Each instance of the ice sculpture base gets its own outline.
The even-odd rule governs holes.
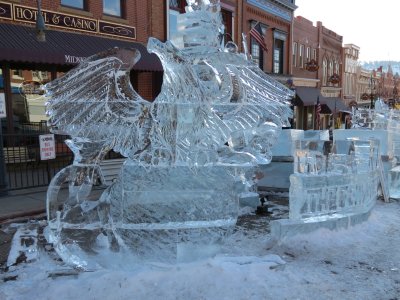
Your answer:
[[[188,255],[186,249],[198,247],[197,251],[202,257],[207,253],[213,253],[226,234],[234,228],[237,219],[239,203],[239,195],[244,186],[238,182],[242,168],[218,165],[199,167],[192,169],[185,166],[165,167],[160,166],[149,169],[129,161],[123,167],[120,178],[105,194],[102,200],[110,204],[110,211],[103,221],[104,224],[112,224],[113,231],[112,236],[117,248],[125,247],[142,259],[169,261],[181,260],[180,254],[184,253],[181,259],[186,260]]]
[[[245,187],[242,181],[246,176],[245,171],[252,175],[252,167],[216,165],[191,168],[184,166],[154,166],[150,168],[128,161],[123,166],[119,179],[104,192],[99,200],[79,202],[65,214],[58,213],[57,219],[50,222],[47,232],[48,240],[54,244],[58,253],[65,262],[83,269],[119,267],[146,261],[166,262],[170,263],[194,260],[214,255],[218,252],[219,246],[227,234],[231,233],[236,224],[239,207],[239,195],[243,192]]]
[[[322,216],[318,217],[299,220],[287,219],[275,220],[271,222],[271,233],[274,239],[277,240],[282,241],[293,236],[310,233],[318,229],[325,228],[323,229],[333,230],[346,229],[350,227],[361,223],[367,221],[371,213],[372,209],[371,209],[362,213],[345,214],[335,214]]]

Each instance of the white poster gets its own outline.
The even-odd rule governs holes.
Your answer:
[[[47,160],[56,158],[55,143],[55,141],[54,134],[47,134],[45,135],[41,135],[39,136],[40,148],[40,156],[41,160]]]
[[[6,110],[5,95],[4,93],[0,93],[0,118],[5,118],[6,116]]]

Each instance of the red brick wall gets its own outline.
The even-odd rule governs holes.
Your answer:
[[[297,42],[298,46],[297,53],[297,61],[298,59],[299,45],[303,44],[305,48],[304,51],[306,51],[306,48],[309,47],[317,50],[317,58],[318,56],[318,48],[319,42],[318,35],[318,31],[317,27],[313,25],[312,21],[309,20],[301,16],[297,16],[294,20],[293,27],[293,42]],[[301,68],[297,65],[292,67],[292,72],[293,76],[302,78],[317,79],[318,77],[318,72],[311,72],[306,70],[305,67]],[[304,60],[305,58],[305,53],[304,54]]]
[[[112,17],[103,15],[103,0],[87,0],[88,6],[88,11],[66,7],[61,5],[61,0],[42,0],[42,9],[47,10],[56,11],[63,13],[80,16],[88,18],[101,19],[115,23],[119,23],[124,25],[133,26],[136,28],[137,41],[146,44],[148,40],[149,36],[153,36],[164,41],[165,37],[165,0],[125,0],[125,18]],[[36,0],[2,0],[5,2],[14,3],[20,5],[37,8],[37,4]],[[0,22],[9,22],[11,21],[0,20]],[[64,29],[56,29],[60,31]],[[81,33],[85,35],[89,33]]]
[[[283,20],[251,5],[244,3],[243,18],[240,16],[238,16],[238,20],[243,20],[242,28],[243,32],[247,34],[247,42],[250,46],[250,37],[248,33],[251,28],[250,20],[255,20],[268,26],[268,29],[264,38],[266,45],[269,50],[268,53],[264,52],[264,71],[268,72],[272,72],[273,48],[273,28],[280,30],[287,33],[287,39],[285,43],[284,64],[283,74],[289,74],[290,70],[289,59],[289,54],[291,51],[291,23]]]

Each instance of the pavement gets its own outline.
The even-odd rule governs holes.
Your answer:
[[[47,187],[40,188],[35,188],[27,189],[16,191],[9,191],[7,195],[3,196],[0,196],[0,224],[9,222],[16,219],[33,217],[37,217],[42,215],[45,216],[46,208],[46,197]]]

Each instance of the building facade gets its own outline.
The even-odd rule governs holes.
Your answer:
[[[296,7],[294,0],[238,0],[239,9],[237,39],[239,44],[243,45],[242,34],[243,32],[246,36],[247,49],[252,58],[264,72],[271,74],[284,83],[287,81],[288,77],[291,73],[291,66],[290,59],[292,35],[293,28],[292,26],[294,11]],[[262,24],[261,25],[263,37],[268,51],[264,51],[253,37],[249,34],[250,30],[258,23]]]
[[[358,66],[358,62],[360,47],[353,44],[345,44],[343,47],[343,61],[344,65],[342,77],[343,79],[343,91],[342,98],[347,106],[357,106],[357,98]]]
[[[148,38],[153,36],[165,41],[167,35],[166,28],[166,10],[167,2],[163,0],[53,0],[41,0],[41,10],[46,29],[43,35],[37,34],[35,27],[39,8],[36,0],[0,0],[0,186],[0,190],[46,185],[57,170],[70,163],[72,154],[62,142],[66,137],[56,136],[56,159],[49,161],[42,161],[39,155],[39,135],[49,133],[46,123],[45,102],[42,88],[44,84],[59,77],[72,68],[85,58],[105,50],[115,47],[134,48],[140,52],[141,58],[135,65],[131,73],[131,82],[136,91],[145,99],[151,101],[155,98],[161,89],[163,73],[161,64],[156,55],[148,53],[146,46]]]
[[[333,127],[340,127],[345,117],[343,113],[349,110],[342,100],[342,89],[344,70],[342,55],[342,37],[331,30],[323,26],[322,22],[317,22],[315,27],[310,20],[298,15],[294,20],[293,25],[292,62],[293,74],[293,83],[296,91],[295,108],[295,128],[307,130],[312,129],[325,129]],[[321,109],[317,123],[317,114],[316,110],[318,101]]]

